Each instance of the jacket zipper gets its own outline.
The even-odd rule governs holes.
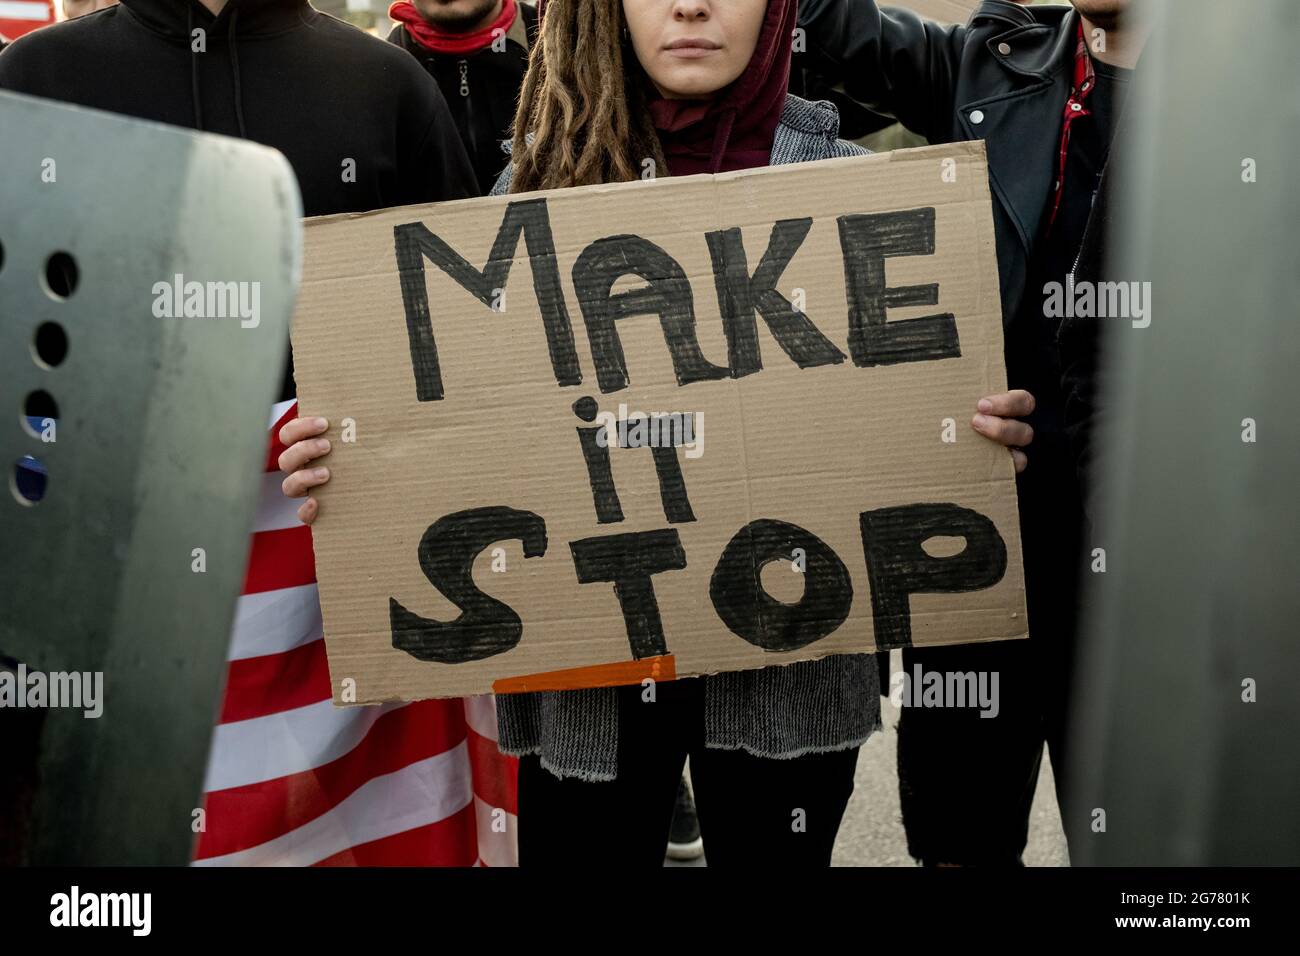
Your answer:
[[[478,148],[475,133],[472,103],[468,78],[468,59],[460,59],[458,63],[460,79],[459,92],[465,102],[466,131],[468,140],[467,148],[472,159],[476,158]]]
[[[1095,213],[1095,202],[1100,190],[1100,185],[1093,192],[1090,204],[1089,221],[1085,226],[1084,235],[1081,239],[1079,248],[1070,270],[1067,276],[1067,295],[1073,295],[1073,291],[1075,284],[1075,278],[1078,266],[1081,260],[1084,243],[1087,233],[1087,225],[1091,224],[1092,215]]]

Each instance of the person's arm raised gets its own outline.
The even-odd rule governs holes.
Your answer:
[[[843,83],[846,93],[872,110],[893,117],[909,129],[935,143],[947,141],[954,107],[957,75],[968,32],[965,26],[940,24],[923,19],[911,11],[894,8],[882,10],[875,0],[800,0],[799,26],[803,29],[813,68],[821,75]]]

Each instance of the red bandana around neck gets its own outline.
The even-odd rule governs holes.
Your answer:
[[[1064,190],[1066,169],[1072,123],[1079,117],[1092,115],[1085,105],[1095,83],[1095,72],[1086,39],[1084,25],[1080,18],[1077,34],[1072,88],[1065,107],[1059,150],[1057,173],[1054,183],[1053,204],[1049,214],[1048,231],[1052,228],[1058,215]]]
[[[410,0],[400,0],[391,5],[388,12],[390,18],[401,23],[409,36],[421,46],[435,53],[454,54],[467,54],[477,52],[488,47],[492,43],[496,30],[507,31],[513,24],[517,13],[516,0],[504,0],[500,14],[492,23],[480,30],[464,33],[449,32],[438,28],[424,19]]]

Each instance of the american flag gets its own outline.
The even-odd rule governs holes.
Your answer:
[[[298,501],[281,493],[279,428],[297,415],[296,401],[273,408],[268,452],[245,584],[238,602],[228,657],[228,676],[220,717],[213,737],[205,786],[205,828],[199,837],[193,865],[515,866],[516,862],[517,761],[498,752],[494,702],[491,696],[336,709],[332,699],[309,529],[296,519]]]

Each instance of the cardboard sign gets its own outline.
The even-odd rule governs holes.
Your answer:
[[[331,420],[330,473],[313,535],[335,702],[354,703],[615,683],[745,669],[876,648],[998,640],[1026,636],[1026,622],[1012,459],[968,427],[978,397],[1005,389],[997,267],[983,143],[970,143],[783,167],[461,201],[307,221],[303,283],[293,335],[301,409]]]

